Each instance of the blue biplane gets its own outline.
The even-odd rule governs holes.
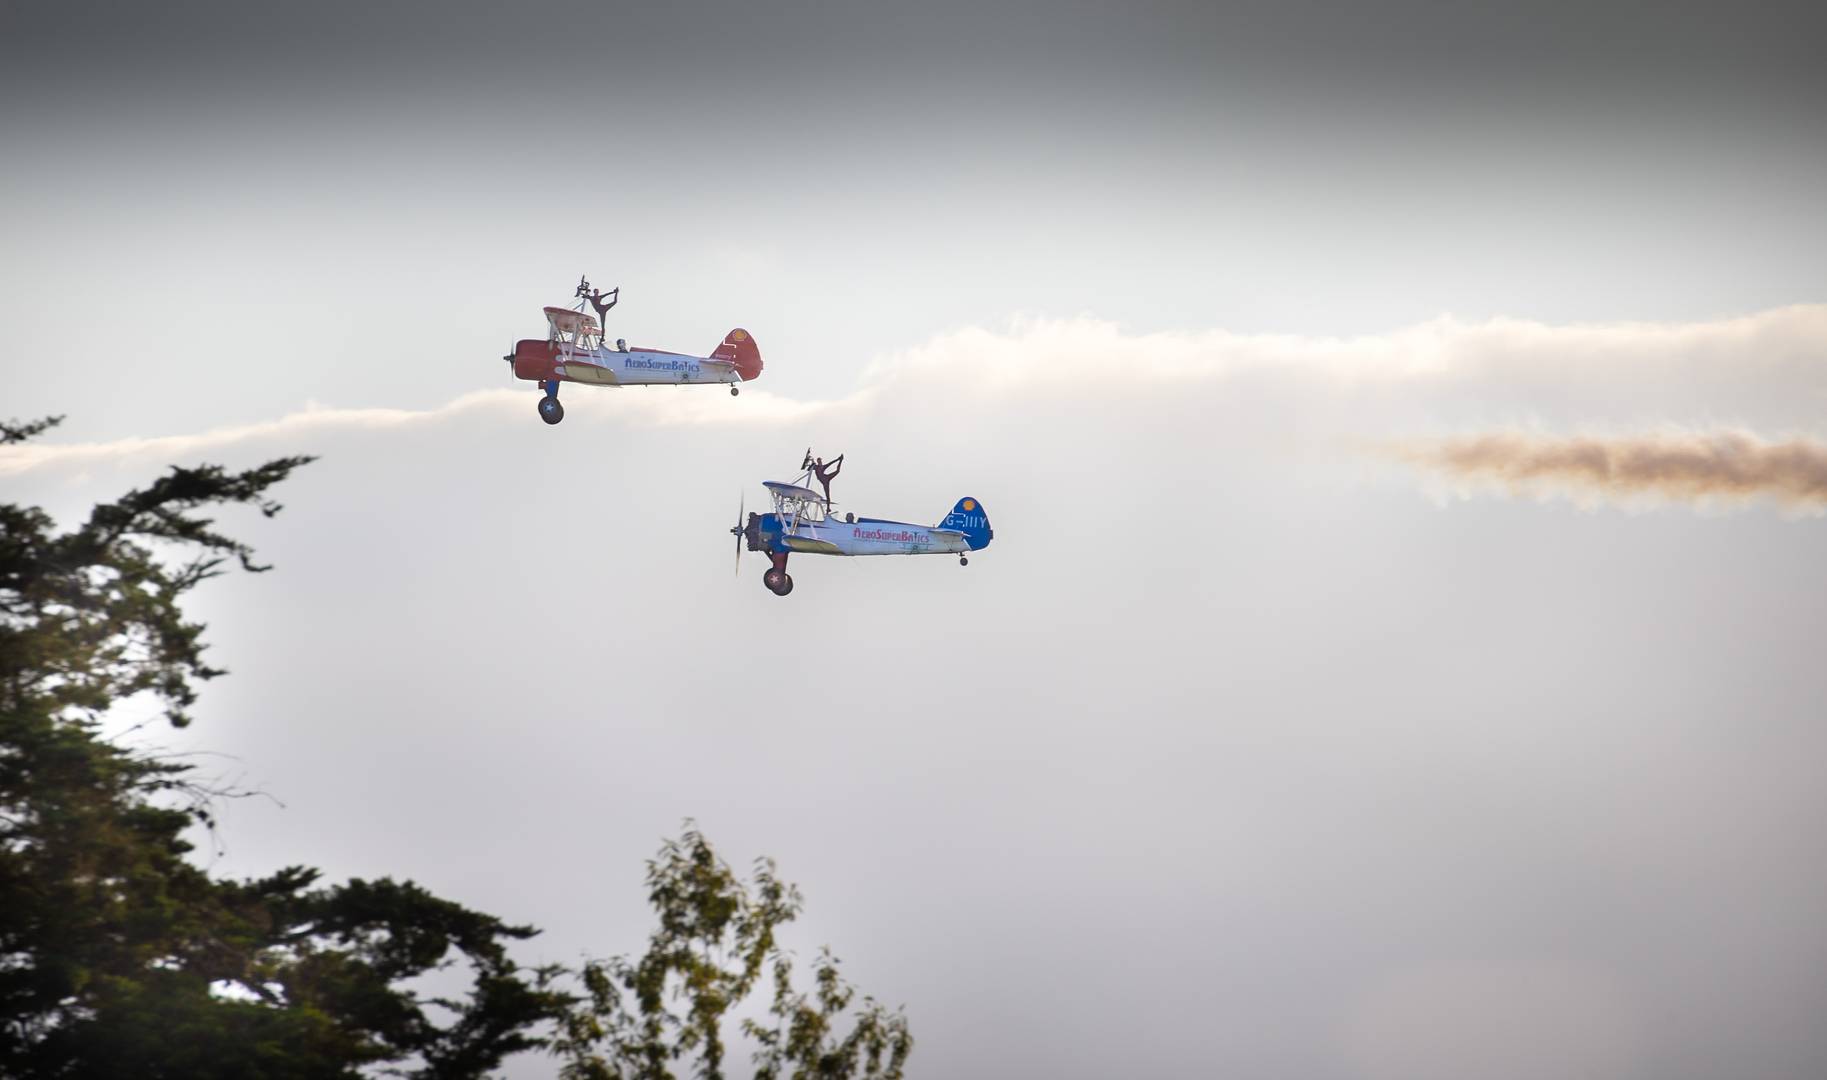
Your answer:
[[[961,565],[968,565],[968,554],[987,547],[994,535],[982,505],[972,497],[961,498],[936,526],[844,514],[840,520],[833,511],[829,491],[830,475],[808,453],[804,471],[794,482],[764,482],[775,507],[772,513],[746,513],[740,505],[737,523],[729,532],[736,537],[738,573],[744,544],[749,551],[767,553],[772,564],[763,577],[763,585],[778,596],[787,596],[794,584],[785,567],[791,553],[849,556],[933,554],[957,554]],[[825,490],[823,494],[811,487],[816,479]]]

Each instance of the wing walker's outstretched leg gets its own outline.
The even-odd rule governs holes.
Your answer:
[[[821,459],[814,459],[812,467],[814,473],[823,488],[827,505],[831,500],[831,492],[830,487],[831,481],[841,470],[844,455],[840,454],[830,462],[826,462]]]

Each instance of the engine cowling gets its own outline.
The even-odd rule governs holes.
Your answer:
[[[515,377],[525,380],[541,381],[554,378],[557,350],[549,341],[541,339],[524,339],[517,342],[513,356],[513,369]]]

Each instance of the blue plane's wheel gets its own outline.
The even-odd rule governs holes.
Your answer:
[[[555,425],[563,419],[564,409],[558,399],[551,397],[542,397],[538,404],[538,412],[542,420],[549,425]]]
[[[960,555],[960,566],[968,566],[968,557]]]
[[[780,595],[781,583],[787,576],[783,570],[771,568],[764,572],[763,581],[764,587]]]
[[[739,392],[739,388],[733,385],[730,389],[731,396],[738,396]]]

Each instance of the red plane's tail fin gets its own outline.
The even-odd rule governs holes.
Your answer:
[[[744,382],[751,381],[759,377],[764,365],[758,348],[753,338],[746,330],[738,328],[731,331],[711,355],[711,359],[733,362],[736,371]]]

